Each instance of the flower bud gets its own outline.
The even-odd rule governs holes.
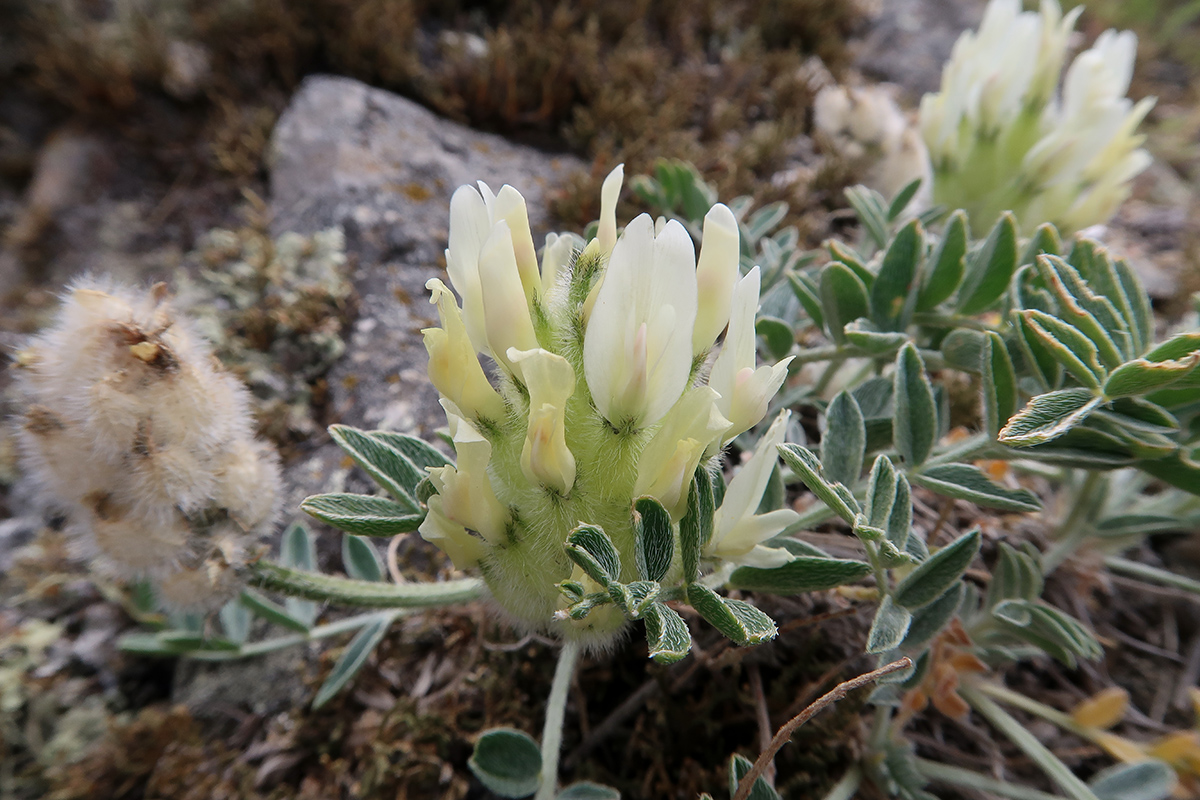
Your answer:
[[[693,354],[698,355],[704,353],[711,347],[729,321],[732,290],[737,279],[740,257],[740,231],[736,218],[727,206],[718,203],[709,210],[704,219],[702,244],[696,268],[697,291],[697,314],[693,337]]]

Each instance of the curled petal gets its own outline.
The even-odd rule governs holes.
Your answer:
[[[428,470],[430,478],[441,497],[446,514],[450,520],[477,532],[493,546],[504,540],[510,519],[509,511],[500,503],[492,489],[488,466],[491,455],[491,445],[451,402],[444,399],[440,403],[446,411],[448,424],[455,447],[456,465]]]
[[[505,411],[504,401],[487,380],[468,335],[457,305],[450,290],[439,279],[431,279],[425,286],[431,293],[431,302],[437,306],[442,327],[423,329],[424,342],[429,355],[428,373],[431,381],[442,396],[447,398],[469,416],[500,419]]]
[[[522,471],[530,482],[546,486],[565,496],[571,491],[576,475],[576,466],[574,457],[567,445],[565,435],[565,412],[567,400],[575,391],[575,373],[569,361],[542,348],[525,351],[510,349],[507,355],[529,392],[530,404],[527,433],[521,456]]]
[[[449,556],[456,569],[465,570],[477,564],[485,553],[486,549],[483,540],[469,533],[465,527],[450,520],[443,510],[443,499],[435,495],[429,499],[427,515],[418,530],[423,539],[435,545]]]
[[[760,502],[777,460],[777,446],[784,441],[790,413],[785,411],[777,418],[759,441],[751,458],[734,477],[728,487],[723,501],[714,518],[714,531],[706,550],[707,555],[736,561],[767,540],[777,535],[799,518],[798,513],[786,508],[759,515],[754,513]]]
[[[602,254],[611,254],[617,240],[616,207],[623,182],[623,164],[619,164],[605,179],[601,188],[601,212],[597,234],[597,242]]]

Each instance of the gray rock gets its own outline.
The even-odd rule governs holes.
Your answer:
[[[419,330],[437,321],[423,284],[431,277],[445,278],[444,250],[447,242],[450,197],[456,187],[482,179],[496,189],[508,182],[524,194],[537,243],[547,230],[547,194],[582,164],[572,157],[551,155],[449,122],[408,100],[344,77],[314,76],[304,81],[276,126],[269,155],[273,229],[308,233],[340,224],[346,232],[346,249],[360,301],[359,317],[346,336],[347,351],[328,377],[332,403],[340,420],[351,425],[394,430],[427,437],[445,422],[434,391],[425,378],[426,355]],[[291,472],[297,491],[292,508],[305,492],[338,490],[345,477],[336,448],[324,446]]]
[[[975,28],[981,20],[985,4],[984,0],[887,0],[869,27],[869,31],[857,45],[857,66],[871,78],[900,85],[915,100],[926,92],[937,90],[940,83],[942,67],[960,33],[968,28]]]

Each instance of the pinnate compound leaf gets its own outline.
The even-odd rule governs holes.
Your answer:
[[[985,426],[989,435],[994,438],[1015,412],[1018,400],[1018,385],[1014,367],[1003,339],[997,333],[989,332],[981,350],[980,359],[981,384]]]
[[[426,517],[423,510],[415,513],[407,506],[396,503],[386,498],[366,495],[338,493],[309,496],[301,504],[301,509],[310,515],[345,532],[364,536],[385,537],[416,530]]]
[[[868,653],[875,654],[886,652],[896,649],[903,641],[911,625],[912,615],[908,609],[897,604],[890,595],[883,599],[875,616],[868,634],[866,649]]]
[[[690,633],[686,623],[678,613],[661,602],[656,602],[645,609],[642,615],[646,628],[647,641],[649,646],[649,656],[659,663],[673,663],[685,657],[690,650],[691,644]]]
[[[748,759],[740,755],[734,754],[731,759],[729,769],[729,776],[730,798],[735,797],[742,779],[751,770],[753,763]],[[780,800],[780,796],[769,784],[764,777],[759,777],[755,781],[747,800]]]
[[[929,311],[952,296],[962,282],[965,271],[965,257],[968,243],[967,220],[965,212],[959,210],[953,213],[946,225],[941,239],[929,262],[932,266],[925,279],[918,297],[917,311]]]
[[[925,247],[924,232],[918,220],[913,220],[903,227],[892,240],[884,256],[870,294],[871,319],[881,331],[903,331],[909,322],[915,298],[914,290]]]
[[[343,564],[348,576],[353,579],[371,581],[380,581],[383,577],[383,566],[377,552],[367,539],[349,534],[344,534],[342,541],[342,554]]]
[[[773,620],[763,612],[744,602],[722,597],[700,583],[692,583],[687,586],[687,600],[702,617],[728,638],[740,645],[757,645],[774,638],[778,632]]]
[[[468,765],[473,774],[492,792],[504,798],[523,798],[536,792],[541,781],[542,762],[540,749],[536,741],[524,732],[509,728],[494,728],[484,732],[478,740]]]
[[[313,708],[317,710],[343,689],[361,669],[368,658],[382,640],[395,616],[393,612],[383,612],[366,623],[353,638],[344,650],[313,700]]]
[[[734,570],[727,584],[732,588],[783,595],[790,595],[829,589],[855,582],[870,573],[870,564],[853,560],[801,556],[777,568],[741,567]]]
[[[1091,339],[1078,329],[1046,313],[1036,310],[1027,310],[1018,313],[1024,318],[1025,326],[1060,365],[1080,383],[1094,390],[1098,390],[1106,377],[1106,372],[1099,362],[1096,348]]]
[[[831,481],[852,485],[857,481],[862,470],[866,445],[866,431],[864,417],[857,402],[849,392],[841,391],[830,403],[826,411],[826,428],[821,441],[821,461],[825,476]]]
[[[419,512],[420,508],[414,497],[415,487],[426,474],[424,470],[420,469],[401,452],[392,447],[390,443],[367,432],[345,425],[334,425],[329,428],[330,435],[349,457],[364,470],[398,502],[410,508],[410,512]]]
[[[970,501],[984,507],[1013,511],[1037,511],[1041,509],[1041,503],[1037,496],[1027,489],[1011,489],[994,482],[976,466],[956,463],[931,466],[911,476],[914,483],[941,495]]]
[[[845,341],[844,325],[868,314],[868,298],[866,286],[856,273],[847,265],[834,261],[825,266],[820,273],[819,290],[827,331],[836,344]]]
[[[646,496],[637,499],[634,504],[634,522],[637,565],[640,577],[644,580],[653,581],[662,580],[670,567],[674,554],[674,538],[669,514],[659,501],[652,497]]]
[[[798,444],[786,443],[778,446],[779,453],[784,461],[819,499],[848,523],[853,524],[860,509],[852,494],[842,485],[825,480],[821,464],[814,454],[806,448]]]
[[[966,276],[959,293],[958,311],[963,314],[974,314],[984,311],[1002,297],[1008,289],[1017,266],[1017,225],[1011,212],[1005,212],[997,222],[981,247],[967,257]]]
[[[566,549],[568,557],[579,566],[594,580],[601,585],[606,587],[613,581],[619,579],[621,572],[621,563],[619,553],[608,535],[598,526],[585,524],[577,527],[567,536]]]
[[[921,358],[915,346],[910,343],[904,346],[897,355],[894,385],[893,441],[897,450],[908,468],[918,467],[929,456],[935,442],[938,423],[938,416],[932,389]]]
[[[1069,431],[1085,419],[1096,408],[1104,402],[1104,398],[1085,388],[1072,388],[1055,391],[1032,398],[1026,406],[1009,420],[998,436],[999,442],[1018,447],[1024,447],[1046,443]]]
[[[952,543],[933,554],[916,568],[897,585],[893,593],[896,604],[908,609],[917,609],[934,601],[958,581],[978,552],[981,539],[980,530],[976,528],[960,537]]]
[[[1129,357],[1136,355],[1126,321],[1108,299],[1096,294],[1075,268],[1061,258],[1044,255],[1035,260],[1037,271],[1058,301],[1058,314],[1064,322],[1078,328],[1097,348],[1100,362],[1108,369],[1113,369]]]

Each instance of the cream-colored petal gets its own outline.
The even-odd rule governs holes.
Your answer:
[[[527,387],[530,400],[527,432],[521,458],[522,471],[532,483],[548,486],[564,496],[570,492],[575,480],[576,462],[565,440],[565,411],[567,400],[575,391],[575,372],[565,358],[540,348],[527,351],[509,350],[507,354],[516,374]]]
[[[740,233],[737,221],[730,209],[723,204],[715,204],[704,218],[702,245],[696,267],[698,290],[698,310],[693,336],[693,354],[701,354],[709,349],[729,322],[733,291],[737,281],[740,256]]]
[[[687,488],[704,453],[712,444],[720,440],[729,423],[720,413],[716,404],[718,396],[710,387],[698,387],[688,391],[664,418],[660,426],[639,456],[634,494],[655,496],[678,520],[686,511]]]
[[[431,302],[437,306],[442,327],[423,329],[425,346],[429,354],[428,375],[438,392],[452,401],[469,416],[481,416],[494,420],[500,419],[505,411],[504,401],[487,380],[468,335],[451,291],[439,279],[431,279],[425,286],[431,293]]]
[[[605,179],[601,188],[601,211],[597,236],[598,246],[603,254],[608,254],[612,252],[617,240],[616,207],[623,182],[623,164],[619,164]]]
[[[489,353],[511,375],[512,367],[507,357],[509,347],[525,350],[536,347],[537,343],[513,248],[512,238],[507,222],[500,221],[496,223],[481,252],[479,273],[485,313],[485,328]]]
[[[765,434],[760,438],[750,459],[729,483],[724,499],[714,518],[714,531],[711,543],[712,547],[718,547],[746,519],[752,516],[760,501],[778,457],[777,446],[783,443],[790,415],[790,411],[784,411],[776,419]]]
[[[512,238],[514,254],[527,303],[531,304],[541,284],[536,252],[530,227],[525,199],[514,187],[505,184],[496,197],[494,209],[494,220],[507,222]]]

